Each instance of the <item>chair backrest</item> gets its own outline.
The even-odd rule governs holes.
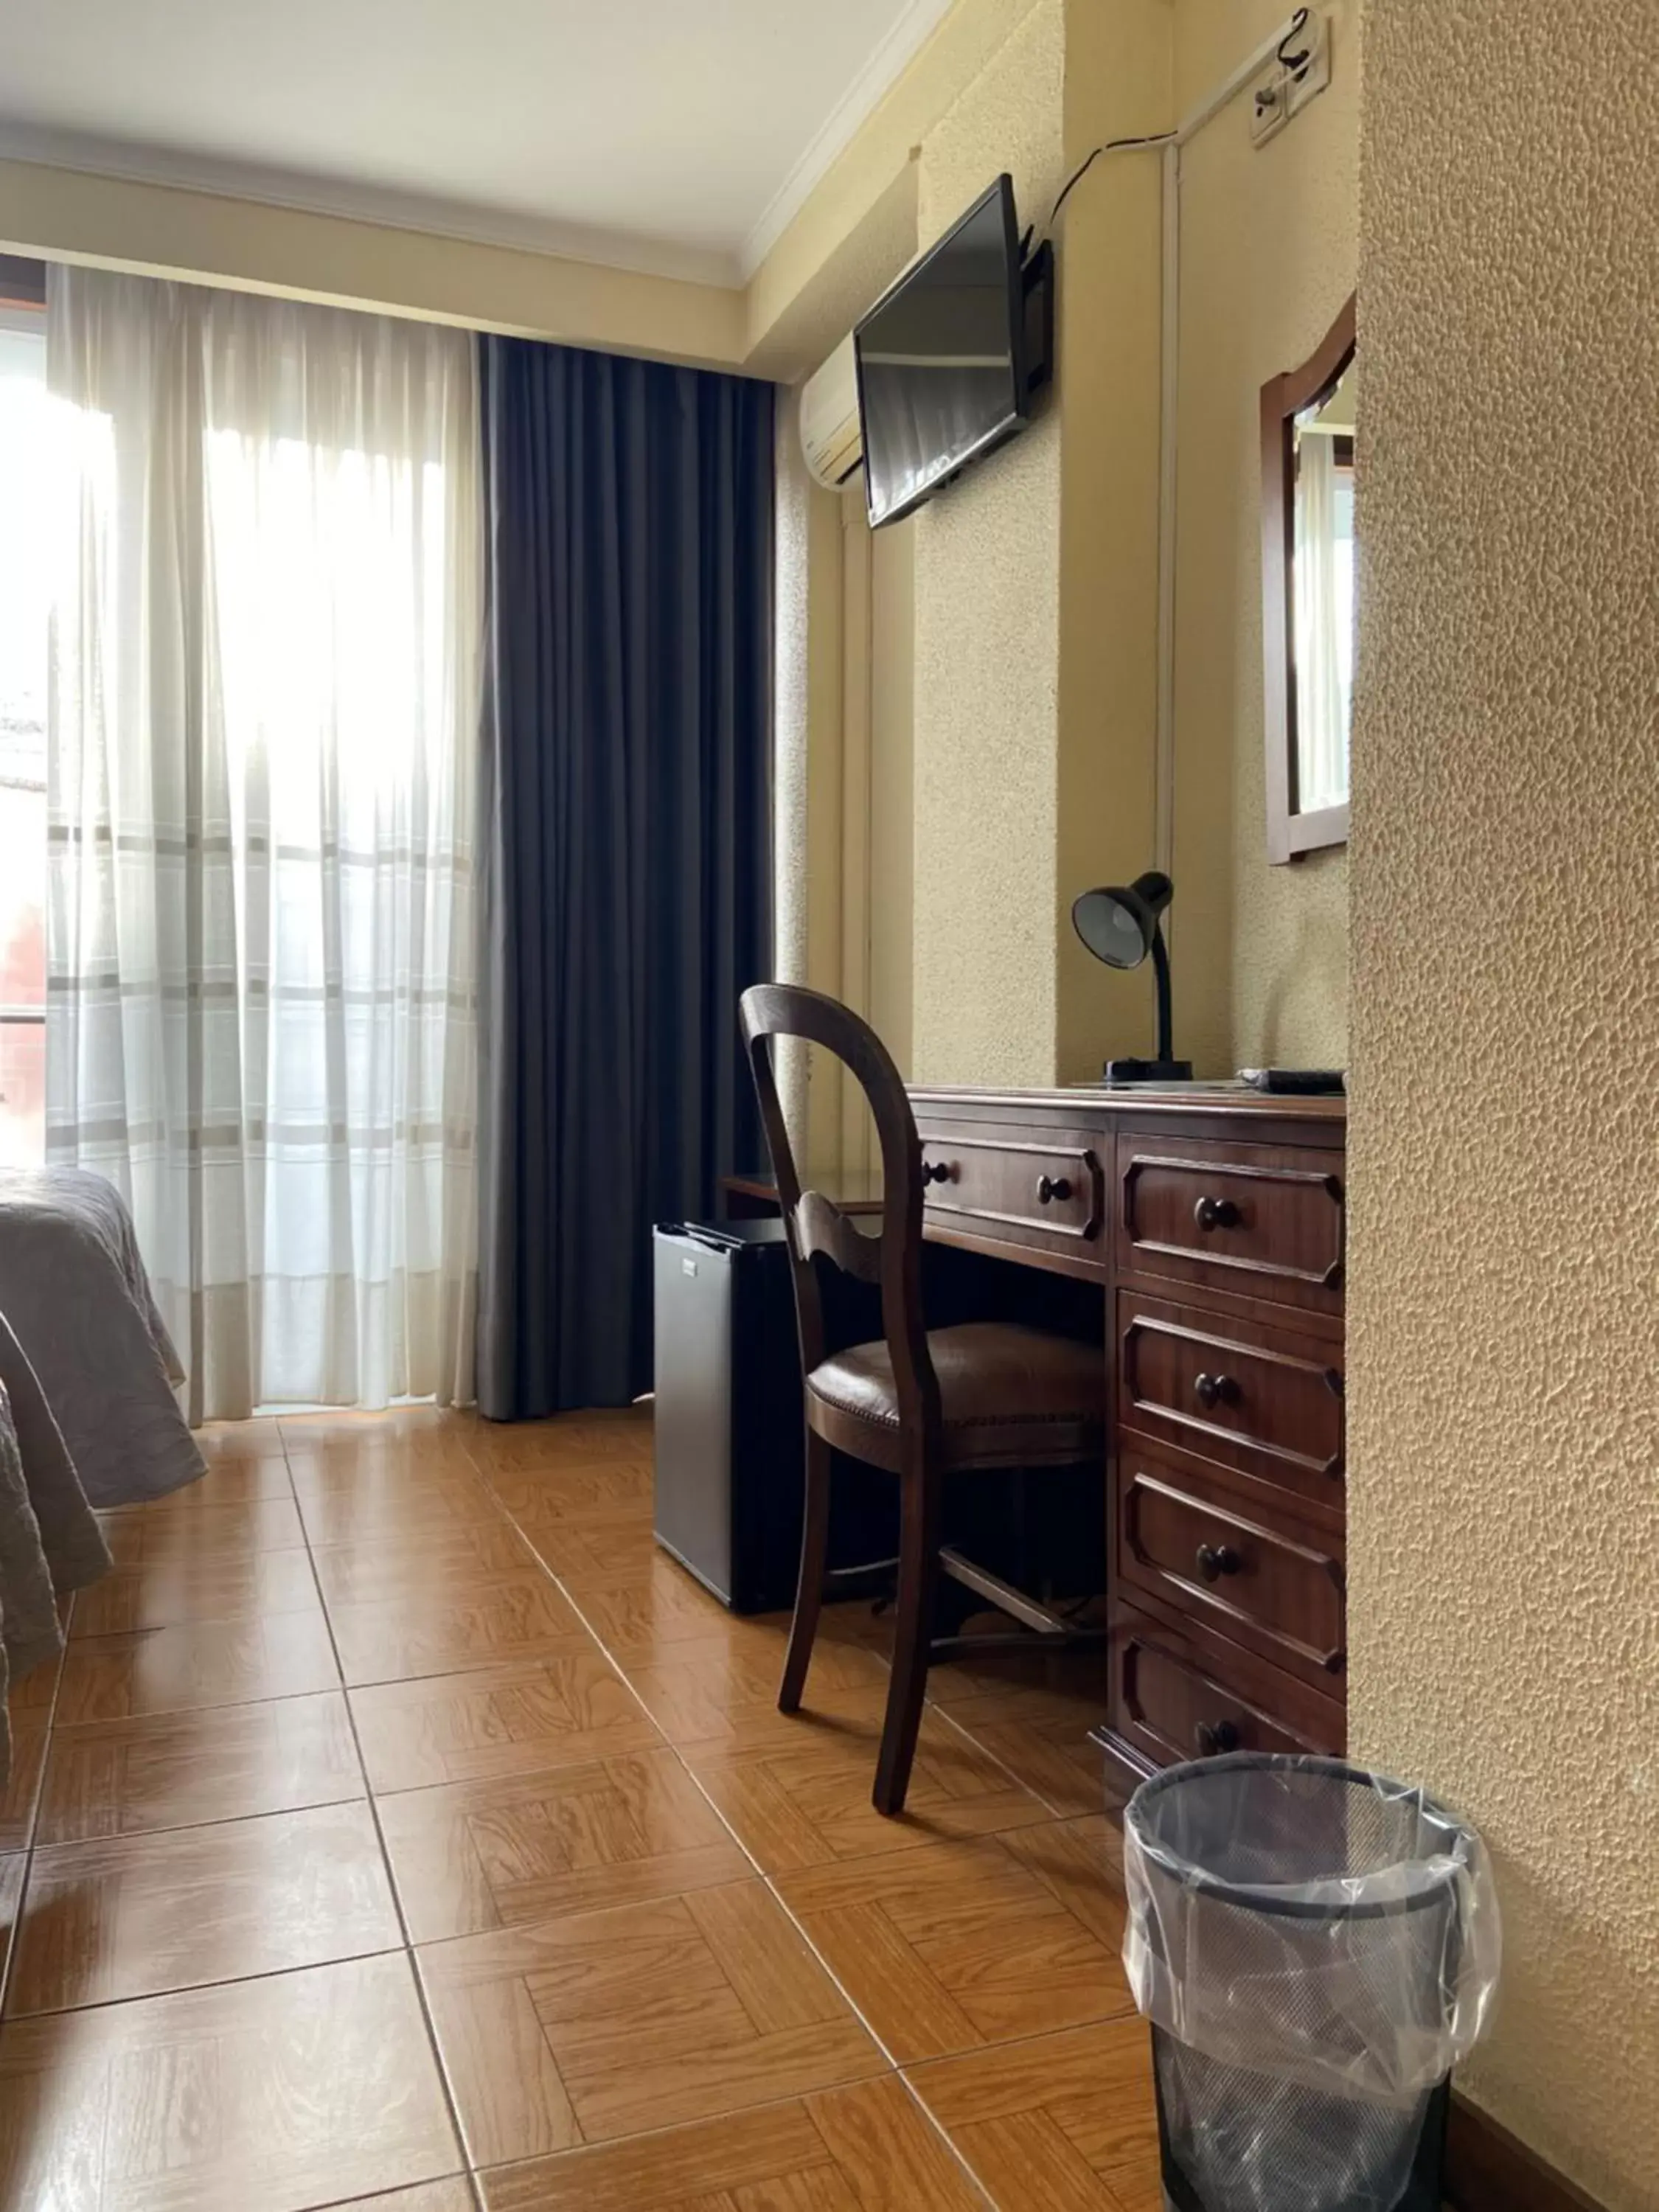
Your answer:
[[[762,983],[742,994],[740,1014],[790,1250],[804,1366],[809,1373],[827,1354],[821,1297],[812,1258],[821,1254],[842,1270],[880,1288],[884,1334],[891,1359],[903,1432],[918,1445],[938,1430],[940,1395],[927,1345],[921,1293],[923,1183],[920,1139],[904,1083],[880,1038],[857,1014],[826,994],[791,985]],[[827,1195],[802,1187],[778,1094],[770,1041],[782,1036],[818,1044],[851,1071],[869,1103],[879,1144],[884,1178],[880,1235],[866,1235]]]

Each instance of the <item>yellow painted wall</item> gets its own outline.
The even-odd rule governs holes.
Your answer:
[[[913,1073],[921,1081],[1047,1082],[1054,1071],[1057,1021],[1054,935],[1056,890],[1060,422],[1054,410],[919,512],[915,526],[915,682]],[[1018,204],[1026,221],[1045,213],[1063,177],[1064,0],[1036,0],[981,73],[922,143],[918,225],[923,242],[939,236],[1003,167],[1012,173]]]
[[[1060,538],[1055,904],[1049,925],[1056,976],[1055,1073],[1064,1082],[1098,1077],[1103,1057],[1153,1049],[1151,970],[1122,975],[1089,956],[1070,924],[1070,907],[1079,891],[1097,884],[1127,882],[1154,863],[1158,589],[1161,156],[1149,149],[1103,156],[1069,196],[1060,227]],[[1167,0],[1067,0],[1063,125],[1067,174],[1098,144],[1167,131],[1173,119],[1171,11]]]
[[[1468,0],[1450,16],[1425,0],[1386,0],[1369,17],[1364,127],[1360,317],[1365,443],[1361,485],[1364,631],[1354,745],[1350,1560],[1351,1737],[1359,1754],[1431,1783],[1480,1823],[1494,1850],[1505,1917],[1505,1979],[1496,2034],[1468,2071],[1475,2097],[1616,2212],[1659,2208],[1659,1259],[1653,1204],[1659,1149],[1659,232],[1652,220],[1659,53],[1650,9],[1599,14],[1593,66],[1563,71],[1555,11]]]
[[[1265,380],[1308,357],[1355,286],[1358,238],[1359,7],[1353,0],[1327,9],[1333,29],[1333,84],[1265,148],[1250,146],[1249,95],[1237,99],[1191,141],[1183,153],[1180,369],[1173,941],[1179,1047],[1201,1075],[1230,1073],[1242,1064],[1345,1065],[1347,1039],[1347,858],[1340,848],[1277,868],[1267,863],[1261,586],[1259,392]],[[1284,0],[1180,0],[1176,20],[1177,102],[1183,113],[1219,82],[1285,18]]]

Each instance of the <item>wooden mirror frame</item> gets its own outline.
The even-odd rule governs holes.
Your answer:
[[[1352,363],[1356,352],[1356,301],[1351,295],[1318,349],[1304,363],[1265,383],[1261,392],[1261,536],[1267,846],[1270,864],[1290,862],[1313,850],[1346,843],[1349,833],[1348,804],[1302,812],[1297,807],[1297,743],[1295,647],[1295,419],[1330,396]]]

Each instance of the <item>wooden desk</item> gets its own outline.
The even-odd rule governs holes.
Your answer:
[[[1343,1379],[1346,1100],[1271,1098],[1241,1087],[1196,1085],[1164,1091],[912,1091],[926,1160],[933,1171],[926,1219],[929,1239],[1100,1284],[1107,1301],[1109,1706],[1097,1739],[1127,1784],[1176,1760],[1227,1748],[1339,1753],[1346,1747],[1345,1473]]]

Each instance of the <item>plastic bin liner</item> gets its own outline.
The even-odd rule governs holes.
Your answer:
[[[1242,1754],[1168,1770],[1139,1790],[1126,1813],[1124,1864],[1129,1907],[1124,1948],[1125,1967],[1140,2012],[1181,2042],[1211,2057],[1315,2088],[1388,2101],[1407,2101],[1440,2081],[1475,2044],[1487,2020],[1501,1961],[1500,1915],[1481,1838],[1420,1790],[1330,1759]]]
[[[1486,1855],[1479,1836],[1420,1791],[1328,1759],[1243,1754],[1173,1768],[1142,1786],[1125,1814],[1126,1969],[1140,2011],[1152,2021],[1170,2203],[1213,2212],[1386,2212],[1439,2195],[1422,2177],[1437,2166],[1446,2076],[1477,2040],[1488,2017],[1500,1964],[1500,1923]]]

